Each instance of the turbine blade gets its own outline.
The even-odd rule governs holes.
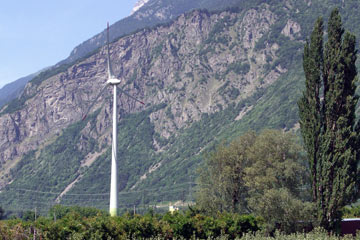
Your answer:
[[[127,96],[132,99],[142,104],[143,105],[145,105],[145,103],[138,99],[132,96],[126,92],[122,89],[121,88],[117,88],[118,90],[119,91]]]
[[[92,102],[85,113],[82,118],[82,121],[86,119],[85,118],[87,117],[87,115],[91,109],[95,104],[98,99],[103,93],[107,87],[108,85],[106,84],[96,97]]]
[[[111,79],[113,75],[111,64],[110,58],[110,54],[109,39],[109,23],[107,23],[107,57],[108,73],[108,78]]]

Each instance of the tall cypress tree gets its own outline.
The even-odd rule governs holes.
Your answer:
[[[319,92],[320,94],[323,59],[323,22],[322,18],[319,18],[316,23],[309,42],[307,42],[304,48],[303,63],[303,67],[306,79],[306,88],[301,99],[299,101],[300,126],[306,149],[308,153],[309,165],[311,173],[312,191],[313,200],[316,201],[317,197],[318,182],[316,169],[318,160],[319,139],[321,128],[321,106]]]
[[[322,22],[320,18],[316,23],[309,42],[305,46],[303,63],[306,80],[306,88],[302,98],[298,101],[300,116],[300,125],[305,145],[309,155],[309,162],[312,178],[312,187],[313,199],[318,208],[317,216],[321,225],[329,230],[334,229],[341,217],[341,208],[353,201],[358,187],[356,182],[359,153],[356,144],[359,138],[355,128],[355,109],[358,99],[355,94],[357,77],[356,62],[355,36],[344,31],[338,9],[334,9],[331,14],[328,24],[328,40],[323,51],[322,46]]]

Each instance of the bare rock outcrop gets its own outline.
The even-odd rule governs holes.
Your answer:
[[[232,12],[210,13],[206,11],[195,11],[182,15],[171,24],[159,26],[151,30],[145,29],[119,39],[110,45],[110,50],[114,74],[122,81],[120,85],[124,90],[145,102],[145,107],[130,99],[125,95],[119,95],[120,120],[126,114],[141,111],[160,104],[166,104],[166,108],[162,108],[150,114],[150,119],[160,136],[167,138],[177,133],[178,129],[185,128],[201,118],[202,114],[216,112],[253,94],[257,88],[272,84],[286,69],[278,66],[268,72],[264,67],[266,63],[275,63],[277,46],[267,44],[261,49],[255,49],[256,42],[270,30],[277,18],[264,3],[261,8],[249,10],[243,15]],[[102,48],[91,56],[38,83],[30,82],[26,87],[24,93],[28,98],[20,109],[0,116],[0,174],[9,173],[9,166],[13,166],[20,157],[31,150],[35,150],[60,135],[62,130],[71,124],[80,121],[84,112],[106,83],[106,51]],[[82,131],[83,137],[78,145],[79,148],[86,148],[86,139],[97,139],[101,151],[110,144],[111,106],[111,89],[109,88],[98,100],[91,112],[99,110],[94,127],[89,123]],[[299,32],[300,27],[295,22],[289,21],[283,32],[291,37]],[[10,179],[1,180],[3,185]]]

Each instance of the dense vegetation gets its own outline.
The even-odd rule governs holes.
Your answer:
[[[297,233],[285,235],[277,231],[273,232],[271,237],[261,230],[263,222],[260,218],[256,218],[250,215],[242,215],[225,213],[219,214],[214,217],[205,215],[194,209],[190,209],[185,212],[180,212],[161,214],[155,214],[152,209],[143,215],[128,213],[118,217],[110,217],[107,213],[91,208],[69,207],[64,207],[59,205],[52,208],[49,215],[46,217],[28,218],[25,216],[21,219],[4,220],[0,222],[0,239],[43,239],[223,239],[266,240],[264,239],[308,240],[357,239],[351,236],[341,237],[334,235],[330,235],[325,231],[321,229],[315,229],[308,233]]]
[[[195,238],[205,239],[209,237],[218,237],[223,234],[229,239],[233,239],[241,236],[246,233],[251,233],[259,230],[261,225],[261,219],[249,215],[227,214],[219,214],[216,218],[204,215],[195,210],[190,209],[184,213],[179,212],[162,214],[155,214],[151,209],[144,216],[127,213],[119,217],[111,217],[106,213],[95,209],[89,208],[69,207],[55,206],[50,211],[49,217],[41,217],[36,219],[28,219],[24,220],[20,219],[9,220],[0,222],[0,239],[25,239],[36,234],[38,238],[45,239],[133,239],[152,238],[159,237],[164,239]]]
[[[304,154],[300,145],[295,142],[295,138],[292,134],[274,130],[267,130],[258,135],[253,132],[249,132],[233,141],[227,146],[221,145],[205,159],[204,166],[200,168],[199,184],[196,202],[198,207],[208,214],[214,214],[225,211],[236,213],[254,213],[264,219],[266,228],[270,231],[280,224],[280,230],[288,232],[296,232],[297,223],[304,219],[312,223],[313,205],[309,202],[308,175]]]
[[[2,196],[1,201],[3,206],[11,206],[8,211],[20,209],[33,209],[43,203],[46,207],[39,208],[45,213],[57,196],[54,192],[60,192],[72,181],[78,177],[81,173],[80,165],[87,152],[95,151],[96,147],[96,141],[89,139],[81,150],[77,146],[81,141],[81,132],[87,124],[93,127],[95,118],[98,113],[98,111],[93,114],[85,121],[74,124],[70,126],[61,133],[51,145],[41,147],[38,151],[32,151],[25,155],[11,172],[12,176],[25,176],[22,178],[16,178],[17,180],[13,182],[11,188]],[[44,193],[40,194],[42,190]],[[28,191],[32,189],[34,191]]]
[[[357,82],[356,59],[355,36],[344,31],[338,9],[335,9],[331,14],[328,26],[328,40],[323,50],[323,22],[321,18],[317,20],[309,43],[305,45],[304,56],[304,70],[306,78],[306,89],[299,102],[300,116],[300,126],[306,148],[309,155],[309,163],[311,172],[313,200],[317,206],[317,216],[322,226],[329,230],[334,229],[337,223],[341,218],[341,208],[355,200],[358,190],[357,176],[358,172],[359,154],[358,146],[359,140],[359,130],[355,129],[359,123],[355,122],[355,110],[359,98],[355,94]]]

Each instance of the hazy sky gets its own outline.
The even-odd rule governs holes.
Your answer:
[[[0,88],[7,83],[14,81],[20,78],[52,65],[68,57],[72,49],[79,44],[105,29],[107,21],[111,24],[129,15],[137,0],[13,0],[15,1],[3,0],[0,5]]]

